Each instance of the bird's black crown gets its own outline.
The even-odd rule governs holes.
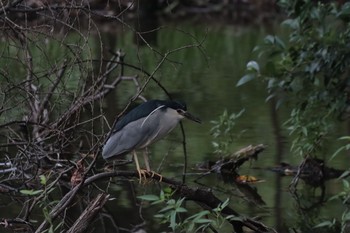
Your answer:
[[[181,109],[185,111],[187,111],[187,107],[185,103],[181,101],[176,101],[169,100],[165,101],[161,101],[165,103],[162,104],[165,105],[167,107],[174,109],[174,110]],[[161,103],[160,105],[162,105]]]

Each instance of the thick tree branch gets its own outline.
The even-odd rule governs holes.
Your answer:
[[[181,182],[149,173],[150,174],[146,174],[146,178],[167,184],[176,190],[176,194],[189,200],[195,201],[197,203],[201,206],[204,206],[208,209],[213,209],[223,203],[223,202],[214,195],[211,190],[200,188],[193,188],[185,185]],[[114,172],[109,172],[99,173],[86,179],[83,184],[81,183],[75,187],[69,192],[64,196],[60,203],[59,202],[51,213],[55,216],[55,217],[68,206],[68,204],[77,193],[79,189],[91,184],[95,183],[96,181],[101,180],[113,177],[131,177],[138,178],[139,176],[138,171],[116,171]],[[229,215],[233,215],[241,218],[241,220],[229,220],[232,225],[237,233],[243,232],[242,227],[244,226],[256,232],[262,233],[267,232],[275,232],[274,230],[267,227],[263,224],[259,222],[252,219],[241,216],[234,210],[230,207],[226,206],[221,212],[224,216]],[[39,233],[43,228],[39,227],[36,232]]]

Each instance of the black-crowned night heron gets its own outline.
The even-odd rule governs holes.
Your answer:
[[[110,134],[110,136],[103,148],[102,154],[103,158],[107,160],[116,158],[119,156],[132,152],[135,160],[137,170],[141,179],[141,174],[145,174],[145,170],[141,170],[136,154],[136,150],[145,148],[151,144],[161,139],[170,133],[183,118],[187,118],[193,121],[200,123],[200,120],[187,112],[186,104],[177,101],[151,100],[140,105],[133,109],[121,118],[115,125]],[[147,171],[149,172],[150,170],[147,154],[143,153]]]

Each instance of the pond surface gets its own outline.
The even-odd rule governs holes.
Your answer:
[[[238,81],[244,74],[246,63],[255,57],[252,52],[254,47],[259,44],[268,33],[264,27],[247,27],[211,25],[171,25],[158,32],[158,44],[152,48],[164,52],[196,42],[189,35],[193,35],[200,41],[205,40],[200,48],[183,49],[169,56],[169,61],[165,62],[155,76],[175,98],[186,101],[189,111],[202,119],[202,125],[187,121],[183,121],[186,133],[188,160],[188,168],[187,185],[194,187],[201,185],[192,181],[198,177],[195,170],[196,164],[209,160],[216,161],[221,156],[214,153],[213,138],[210,132],[213,125],[210,121],[217,120],[226,109],[230,113],[237,113],[244,109],[243,115],[237,119],[234,129],[234,139],[228,148],[231,153],[249,145],[266,144],[268,149],[261,153],[258,160],[244,166],[238,171],[242,175],[251,175],[265,181],[253,186],[265,204],[261,205],[252,204],[252,198],[239,191],[236,186],[224,183],[219,176],[213,174],[200,179],[202,186],[211,188],[217,196],[224,200],[230,197],[230,206],[241,214],[253,217],[260,216],[262,222],[280,232],[289,232],[288,228],[306,229],[327,219],[339,218],[343,210],[340,203],[331,203],[302,211],[298,207],[316,202],[321,190],[308,187],[301,182],[298,187],[303,195],[305,203],[299,204],[288,191],[291,177],[281,177],[267,169],[283,162],[298,165],[302,159],[289,151],[291,140],[283,124],[289,113],[288,106],[281,106],[277,112],[271,103],[266,101],[265,83],[260,79],[239,88],[235,87]],[[180,126],[165,139],[159,142],[149,148],[153,167],[167,177],[181,180],[184,159]],[[160,59],[146,46],[139,48],[131,42],[133,37],[127,33],[118,39],[117,47],[123,49],[127,54],[125,62],[137,63],[150,73],[157,65]],[[111,189],[111,194],[120,201],[114,201],[112,208],[116,210],[115,216],[119,219],[121,212],[116,211],[121,205],[124,215],[118,223],[127,228],[142,222],[139,217],[139,208],[133,205],[134,199],[126,201],[128,195],[131,191],[120,191],[125,184],[114,193]],[[118,90],[114,97],[109,97],[106,110],[111,124],[119,108],[121,109],[132,95],[129,84],[125,84],[126,88]],[[339,125],[324,154],[319,156],[328,159],[334,152],[339,144],[334,142],[337,137],[346,134],[344,125]],[[147,99],[166,98],[165,94],[152,82],[143,94]],[[152,217],[156,213],[145,205],[143,211],[149,213],[145,228],[152,232],[160,232],[158,225],[153,222]],[[340,180],[327,182],[326,196],[330,197],[343,188]],[[150,188],[154,185],[141,185],[136,190],[136,195],[151,194],[159,195],[160,189]],[[345,156],[339,156],[328,164],[339,169],[346,169]],[[197,210],[195,206],[189,205],[189,209]],[[230,232],[231,226],[227,226],[227,232]],[[129,75],[134,71],[129,70]],[[134,165],[129,165],[132,170]]]
[[[257,56],[252,53],[254,47],[263,41],[264,37],[272,31],[274,27],[240,26],[217,24],[183,24],[174,24],[163,27],[156,33],[157,43],[137,47],[132,32],[119,28],[115,32],[101,33],[104,48],[115,50],[120,49],[127,54],[124,61],[152,73],[159,64],[161,57],[157,52],[164,53],[172,51],[155,73],[155,77],[174,98],[186,101],[189,112],[202,119],[202,125],[184,120],[183,123],[186,134],[187,164],[186,184],[192,187],[208,187],[223,201],[230,199],[229,205],[236,211],[249,217],[258,217],[260,221],[281,233],[290,232],[291,228],[301,229],[305,232],[312,232],[310,227],[334,218],[340,219],[344,208],[339,201],[334,201],[301,210],[304,206],[312,206],[320,195],[320,190],[312,188],[300,182],[299,187],[302,203],[287,191],[292,178],[280,176],[268,170],[283,161],[297,166],[302,159],[288,150],[292,140],[283,124],[289,114],[288,104],[281,106],[277,111],[272,102],[266,102],[267,95],[264,80],[255,80],[241,87],[236,87],[238,80],[244,75],[246,63]],[[148,232],[160,232],[170,230],[153,217],[162,207],[156,207],[141,203],[137,196],[148,194],[158,195],[167,186],[151,183],[143,184],[133,181],[116,179],[108,185],[108,191],[111,196],[106,208],[109,218],[104,225],[97,219],[94,232],[129,232],[138,225]],[[243,165],[239,170],[240,175],[250,175],[264,181],[250,186],[260,195],[260,203],[256,203],[257,199],[241,188],[231,183],[225,183],[218,174],[210,174],[194,182],[200,175],[196,165],[208,160],[215,161],[223,156],[215,152],[213,142],[219,142],[228,138],[214,139],[211,130],[214,125],[211,121],[217,121],[226,109],[229,114],[241,112],[244,108],[243,114],[235,122],[232,132],[232,142],[227,147],[227,153],[231,154],[249,145],[265,144],[268,148],[259,155],[258,160]],[[183,179],[184,155],[181,130],[178,126],[169,136],[149,148],[152,168],[166,177],[180,181]],[[135,93],[135,83],[125,79],[115,91],[107,96],[104,101],[104,114],[110,125]],[[348,158],[344,155],[340,155],[330,162],[328,160],[341,144],[337,138],[348,134],[346,124],[339,124],[320,157],[327,161],[327,165],[339,169],[348,169]],[[146,99],[167,99],[167,96],[155,82],[151,81],[142,94]],[[326,199],[336,194],[342,189],[342,180],[332,180],[327,183]],[[3,199],[1,203],[8,203],[0,208],[0,217],[16,216],[18,209]],[[97,54],[91,57],[98,57],[99,44],[95,42],[101,38],[92,34],[87,53]],[[141,85],[147,76],[126,66],[124,76],[137,76]],[[185,204],[190,215],[202,210],[196,204],[189,202]],[[100,130],[102,135],[108,132],[107,126],[93,125]],[[224,224],[221,232],[232,232],[232,226]],[[52,46],[51,50],[63,57],[59,47]],[[134,170],[136,166],[132,163],[123,169]],[[105,165],[102,157],[99,158],[99,168]],[[284,36],[282,31],[276,29],[276,34]],[[19,116],[24,110],[14,109]],[[71,83],[73,91],[76,83]],[[72,72],[72,80],[76,74]],[[47,46],[50,50],[50,41]]]

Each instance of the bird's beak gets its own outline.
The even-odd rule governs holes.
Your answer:
[[[201,120],[198,118],[194,116],[188,112],[184,112],[183,115],[185,117],[188,119],[198,123],[201,123]]]

